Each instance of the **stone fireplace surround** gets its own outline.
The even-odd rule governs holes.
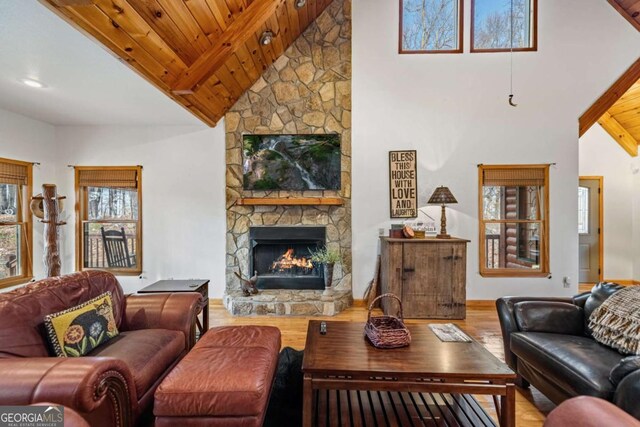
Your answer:
[[[334,0],[319,17],[237,102],[225,116],[226,148],[226,202],[227,214],[225,307],[234,315],[333,315],[352,304],[351,261],[351,0]],[[323,295],[323,290],[261,290],[258,295],[244,297],[234,273],[240,270],[245,277],[249,276],[250,227],[265,225],[285,226],[308,225],[321,225],[326,227],[326,246],[340,251],[344,261],[335,268],[333,284],[333,295]],[[243,191],[242,152],[242,134],[290,134],[336,133],[341,135],[341,177],[342,187],[340,191]],[[241,203],[242,198],[285,198],[292,197],[339,198],[343,205],[266,205],[248,206]]]

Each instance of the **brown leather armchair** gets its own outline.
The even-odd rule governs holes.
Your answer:
[[[163,378],[191,348],[195,341],[195,318],[202,305],[201,296],[197,293],[134,295],[124,296],[121,286],[112,274],[104,271],[89,271],[39,281],[0,295],[0,405],[27,405],[39,402],[53,402],[74,409],[92,426],[129,426],[151,414],[154,393]],[[111,291],[114,305],[114,315],[120,335],[80,358],[56,358],[49,347],[43,322],[45,316],[85,302],[107,291]]]

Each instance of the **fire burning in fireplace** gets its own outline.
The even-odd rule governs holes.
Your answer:
[[[296,257],[293,248],[289,248],[286,252],[279,257],[276,261],[274,261],[271,267],[271,272],[300,272],[307,275],[314,267],[310,259],[303,257]]]

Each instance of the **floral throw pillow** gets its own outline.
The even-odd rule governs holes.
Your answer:
[[[82,304],[54,314],[49,315],[44,318],[49,340],[57,356],[62,357],[79,357],[85,355],[97,347],[119,334],[113,314],[113,306],[110,292],[106,292]]]

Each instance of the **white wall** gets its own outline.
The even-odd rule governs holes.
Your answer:
[[[42,183],[56,183],[55,175],[56,171],[55,164],[55,145],[54,136],[55,128],[51,125],[0,109],[0,157],[29,162],[40,162],[41,164],[33,167],[33,186],[34,194],[40,193]],[[44,276],[43,250],[43,225],[34,218],[33,259],[34,277],[39,278]]]
[[[636,281],[640,281],[640,191],[637,190],[640,188],[640,157],[637,157],[632,160],[632,175],[633,173],[632,184],[633,206],[632,208],[633,230],[632,248],[633,252],[633,279]]]
[[[55,132],[58,161],[62,165],[68,164],[89,166],[110,165],[142,165],[143,215],[143,246],[144,256],[142,278],[121,275],[119,279],[126,292],[132,292],[157,280],[171,278],[177,279],[206,278],[211,280],[209,291],[212,298],[221,298],[224,290],[225,270],[225,198],[224,167],[225,151],[223,123],[212,129],[188,126],[123,127],[111,126],[57,127]],[[70,214],[64,234],[63,272],[72,272],[75,267],[74,212],[69,209]],[[64,167],[58,174],[62,194],[74,195],[73,169]]]
[[[535,53],[517,53],[514,60],[516,108],[508,106],[509,80],[509,54],[415,55],[398,55],[398,3],[386,0],[354,1],[353,10],[353,197],[354,296],[359,299],[374,270],[378,229],[389,225],[387,161],[389,149],[418,149],[419,202],[422,206],[437,185],[448,185],[459,202],[448,209],[448,226],[451,234],[468,239],[467,292],[468,299],[492,299],[508,294],[565,295],[577,292],[577,240],[578,118],[637,57],[640,36],[607,2],[600,0],[539,0],[539,51]],[[477,168],[478,163],[493,164],[536,163],[558,163],[551,168],[550,199],[550,256],[551,278],[517,279],[482,278],[478,273]],[[468,53],[470,2],[465,2],[465,51]],[[573,286],[563,288],[562,276],[571,277]],[[436,208],[433,217],[440,218]]]
[[[604,268],[603,272],[605,280],[631,280],[633,276],[634,253],[633,248],[634,243],[633,234],[633,197],[634,192],[632,166],[633,160],[612,137],[608,135],[600,125],[596,124],[580,138],[579,151],[579,171],[581,176],[603,176],[604,222]]]

